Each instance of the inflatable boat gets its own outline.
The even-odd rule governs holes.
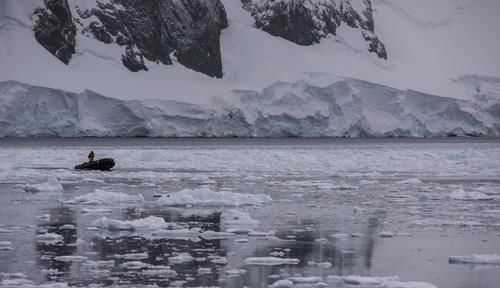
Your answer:
[[[96,161],[92,161],[83,163],[75,166],[75,170],[98,170],[105,171],[109,170],[114,167],[115,164],[114,159],[110,158],[103,158],[105,159],[100,159]]]

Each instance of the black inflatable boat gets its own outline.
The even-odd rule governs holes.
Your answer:
[[[100,159],[96,161],[92,161],[83,163],[79,165],[76,165],[75,168],[77,170],[99,170],[104,171],[109,170],[114,167],[115,164],[114,159],[110,158],[103,158],[105,159]]]

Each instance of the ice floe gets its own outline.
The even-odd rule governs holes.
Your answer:
[[[149,256],[150,255],[146,252],[142,252],[140,253],[135,253],[119,254],[115,254],[114,257],[118,259],[137,260],[147,259]]]
[[[127,204],[140,204],[144,203],[144,198],[142,194],[132,195],[127,194],[119,192],[110,192],[99,189],[96,189],[94,192],[79,196],[77,196],[69,200],[65,201],[66,204],[76,204],[99,205],[104,205]]]
[[[39,234],[35,236],[35,240],[38,242],[55,243],[64,241],[63,240],[63,236],[55,233],[42,233],[44,234]]]
[[[328,282],[342,282],[349,285],[361,285],[362,287],[383,288],[438,288],[432,284],[424,282],[408,282],[400,281],[399,276],[379,277],[363,276],[353,275],[347,276],[328,276],[327,279]]]
[[[214,231],[208,230],[210,231],[206,231],[200,234],[200,237],[206,240],[215,240],[226,239],[235,238],[237,235],[233,233],[227,232],[220,232]]]
[[[178,227],[172,223],[165,222],[163,218],[155,216],[148,216],[150,217],[132,220],[128,220],[120,221],[122,220],[109,219],[105,217],[93,221],[91,225],[99,228],[111,231],[130,230],[130,231],[141,230],[151,230],[166,229],[172,227]]]
[[[169,265],[172,265],[185,263],[193,261],[195,259],[188,253],[179,253],[178,255],[170,257],[168,257]]]
[[[244,263],[248,265],[261,265],[266,266],[285,265],[295,265],[300,263],[300,260],[295,258],[288,258],[268,257],[249,257],[244,260]]]
[[[85,256],[73,255],[65,255],[63,256],[58,256],[54,257],[54,260],[64,262],[79,262],[84,261],[88,259],[89,258]]]
[[[197,189],[185,189],[178,192],[163,196],[156,201],[157,204],[164,206],[232,206],[257,205],[268,204],[272,202],[271,197],[263,194],[243,194],[224,191],[217,192],[206,188],[199,188]]]
[[[466,191],[463,189],[456,189],[451,193],[449,197],[456,200],[491,200],[495,198],[494,196],[488,195],[484,193],[476,191]]]
[[[397,184],[414,185],[419,185],[423,183],[420,179],[416,178],[411,178],[409,179],[403,180],[396,182]]]
[[[379,233],[379,237],[386,238],[390,238],[394,237],[394,233],[393,233],[390,231],[383,231]]]
[[[31,193],[40,192],[62,193],[64,189],[62,185],[57,179],[53,178],[48,178],[47,182],[36,184],[28,184],[22,185],[22,189],[26,192],[33,192]]]
[[[449,256],[449,263],[475,264],[481,264],[500,265],[500,255],[496,254],[473,254],[469,255]]]
[[[0,251],[8,251],[13,250],[12,243],[13,242],[7,241],[0,241]]]
[[[226,231],[236,233],[238,233],[233,231],[242,231],[247,230],[245,231],[249,232],[254,230],[251,230],[259,225],[259,221],[252,218],[248,213],[232,209],[228,210],[222,212],[221,218],[223,224],[226,229]]]

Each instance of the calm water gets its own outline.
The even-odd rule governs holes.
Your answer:
[[[22,272],[27,280],[39,284],[55,281],[80,286],[92,284],[134,286],[152,284],[164,287],[179,286],[266,287],[281,279],[294,279],[296,286],[307,280],[316,286],[343,287],[353,286],[328,276],[399,276],[401,282],[414,281],[427,282],[439,287],[497,287],[500,282],[500,266],[448,264],[448,256],[472,254],[500,254],[500,141],[489,139],[457,139],[432,140],[404,139],[375,140],[369,139],[41,139],[0,139],[0,242],[12,242],[0,247],[0,270],[3,281],[20,277],[9,273]],[[239,212],[255,220],[250,229],[261,233],[242,233],[222,239],[209,239],[197,236],[159,236],[149,231],[111,231],[94,228],[92,222],[103,217],[120,220],[130,220],[156,216],[186,228],[220,232],[233,228],[248,228],[248,224],[233,224]],[[159,195],[172,195],[179,190],[200,188],[231,193],[270,195],[273,201],[265,205],[227,206],[161,206],[156,203]],[[97,190],[144,196],[145,203],[69,204],[65,201]],[[97,158],[113,157],[118,164],[111,172],[82,172],[72,170],[73,166],[84,161],[89,149],[95,150]],[[22,185],[44,183],[50,178],[56,178],[64,187],[62,195],[45,192],[25,192]],[[269,266],[248,264],[244,259],[268,256],[299,260],[298,264]],[[458,190],[483,192],[489,199],[463,201],[449,196]],[[57,241],[37,241],[37,235],[55,233],[63,237]],[[179,255],[191,256],[181,264],[169,259]],[[381,237],[381,232],[390,232],[393,237]]]

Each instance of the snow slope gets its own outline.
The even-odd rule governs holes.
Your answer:
[[[500,136],[500,97],[489,97],[478,92],[474,100],[461,100],[431,95],[409,90],[405,91],[360,80],[345,78],[320,73],[309,75],[309,79],[292,82],[276,82],[260,92],[249,90],[234,90],[218,97],[213,97],[205,106],[166,100],[125,101],[106,97],[88,90],[78,94],[9,81],[0,83],[0,136],[18,137],[35,136],[110,136],[191,137],[195,136],[210,137],[315,137],[322,136],[345,137],[386,137],[393,136],[416,137],[447,136]]]
[[[0,2],[0,81],[13,80],[29,84],[60,89],[78,93],[86,88],[116,99],[167,99],[199,104],[210,102],[213,95],[228,95],[227,91],[233,89],[260,90],[276,81],[295,81],[309,77],[302,72],[323,72],[361,79],[406,90],[411,89],[433,94],[458,98],[471,99],[466,89],[453,80],[466,74],[485,75],[500,77],[500,41],[495,30],[500,26],[500,19],[496,16],[500,8],[500,2],[496,0],[373,0],[375,31],[387,49],[388,61],[379,59],[372,53],[367,53],[366,44],[359,32],[345,25],[338,27],[337,36],[329,36],[314,46],[300,46],[252,27],[255,20],[241,6],[240,0],[223,0],[230,25],[223,31],[221,37],[221,49],[224,75],[222,79],[215,79],[187,68],[175,62],[171,66],[147,62],[149,71],[129,72],[121,63],[118,47],[103,44],[78,34],[76,53],[67,67],[35,41],[32,30],[33,22],[30,18],[31,12],[42,0],[5,0]],[[90,8],[94,3],[86,3]]]

